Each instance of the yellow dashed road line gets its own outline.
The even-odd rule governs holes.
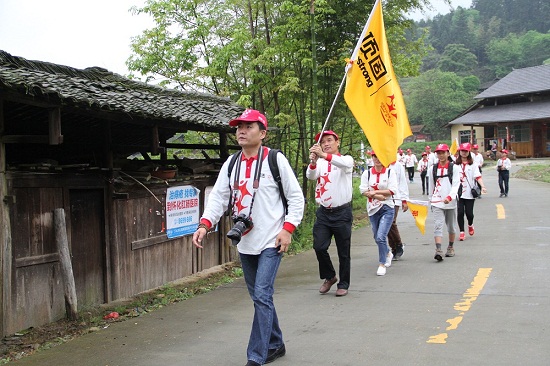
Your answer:
[[[464,293],[462,299],[454,305],[454,309],[459,312],[458,316],[445,321],[450,325],[445,329],[448,331],[457,329],[463,318],[465,313],[470,309],[474,301],[477,299],[486,283],[493,268],[480,268],[471,283],[471,287]],[[443,344],[447,343],[448,333],[441,333],[430,337],[426,342],[428,343]]]
[[[497,214],[497,219],[505,219],[506,217],[504,206],[501,204],[496,204]]]

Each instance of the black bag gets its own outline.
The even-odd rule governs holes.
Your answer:
[[[481,194],[481,189],[480,185],[476,182],[475,186],[472,188],[471,189],[471,193],[474,199],[480,196]]]

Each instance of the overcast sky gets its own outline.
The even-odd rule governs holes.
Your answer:
[[[141,7],[145,0],[95,0],[91,1],[75,0],[0,0],[0,49],[16,56],[20,56],[30,60],[40,60],[82,69],[93,66],[99,66],[123,75],[128,73],[125,63],[130,54],[131,37],[139,36],[142,30],[150,28],[153,24],[150,18],[144,15],[134,16],[128,11],[133,5]],[[450,11],[449,6],[443,4],[443,0],[431,0],[437,10],[430,11],[425,15],[419,13],[411,14],[412,19],[418,20],[439,13],[445,14]],[[467,8],[471,5],[471,0],[452,0],[453,8],[460,6]]]

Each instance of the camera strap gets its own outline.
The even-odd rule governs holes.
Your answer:
[[[259,182],[261,175],[261,169],[264,158],[264,151],[263,146],[260,145],[258,152],[257,159],[254,176],[253,187],[253,193],[248,216],[251,217],[252,210],[255,197],[257,191],[259,187]],[[236,171],[235,172],[233,186],[233,205],[232,210],[235,215],[235,202],[237,202],[237,197],[239,190],[239,181],[241,169],[242,155],[242,150],[240,153],[240,158],[237,159]]]

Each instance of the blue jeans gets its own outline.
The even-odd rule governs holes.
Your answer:
[[[282,253],[278,253],[278,248],[267,248],[258,255],[252,255],[240,254],[241,262],[245,280],[250,296],[254,303],[254,317],[247,352],[247,359],[264,365],[269,349],[277,349],[283,345],[283,339],[276,312],[273,300],[274,284],[276,276],[282,257]]]
[[[395,208],[387,205],[383,205],[376,213],[369,217],[370,220],[375,241],[378,246],[379,252],[379,260],[380,264],[385,264],[387,255],[389,250],[387,242],[388,234],[392,224],[395,213]]]

